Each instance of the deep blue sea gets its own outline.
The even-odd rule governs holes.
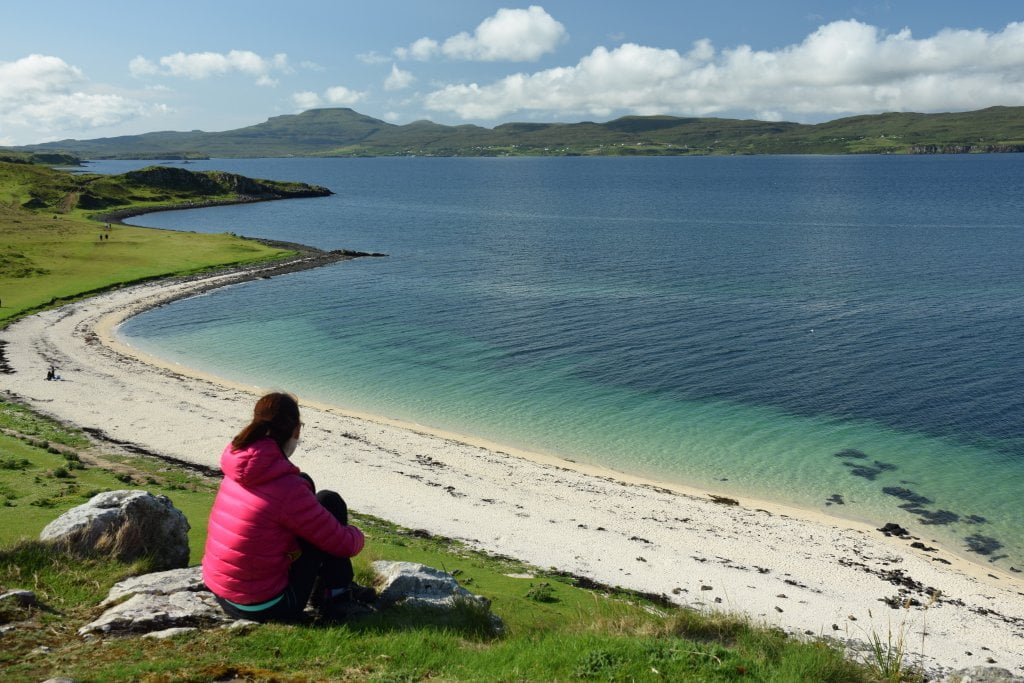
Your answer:
[[[139,225],[265,237],[390,254],[220,290],[140,315],[121,328],[129,343],[168,358],[250,384],[282,387],[309,398],[663,480],[780,501],[880,524],[891,520],[977,560],[1024,569],[1024,530],[1019,509],[1024,470],[1024,154],[914,157],[841,156],[664,158],[354,159],[211,160],[185,166],[323,184],[337,194],[323,198],[152,214],[132,220]],[[94,170],[120,172],[140,162],[102,162]]]

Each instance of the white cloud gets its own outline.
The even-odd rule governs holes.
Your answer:
[[[390,57],[378,53],[374,51],[365,53],[361,53],[356,56],[359,61],[367,65],[383,64],[392,61]]]
[[[134,77],[139,78],[158,74],[160,70],[156,64],[140,55],[129,61],[129,71]]]
[[[301,92],[293,93],[291,97],[295,105],[301,110],[306,110],[319,107],[322,103],[320,96],[316,93],[311,91],[303,91]]]
[[[567,36],[565,27],[539,6],[534,5],[526,9],[500,9],[477,26],[473,33],[461,32],[446,39],[443,44],[429,37],[423,37],[406,47],[396,48],[393,53],[397,59],[425,61],[440,54],[453,59],[480,61],[535,61],[545,54],[554,50]]]
[[[352,90],[343,86],[335,86],[328,88],[325,92],[325,98],[328,103],[337,105],[348,106],[354,105],[365,98],[366,93]]]
[[[8,140],[12,129],[22,129],[19,136],[32,143],[59,131],[70,130],[80,131],[119,123],[141,116],[160,111],[162,107],[151,107],[141,102],[118,94],[90,92],[91,87],[81,70],[54,56],[34,54],[12,62],[0,62],[0,130]]]
[[[826,116],[853,112],[967,110],[998,104],[1024,104],[1024,23],[1011,23],[999,32],[946,29],[929,38],[915,39],[908,28],[891,35],[861,22],[850,20],[823,25],[800,43],[772,51],[757,51],[745,45],[717,52],[709,40],[697,41],[688,53],[627,43],[612,50],[599,46],[573,66],[511,75],[488,85],[452,83],[427,95],[425,103],[430,110],[453,112],[466,119],[493,119],[522,110],[564,114],[575,113],[605,116],[617,111],[645,114],[668,113],[706,115],[722,112],[760,114],[772,118]]]
[[[387,121],[393,123],[397,121],[401,118],[399,113],[393,111],[389,111],[384,114],[382,118]]]
[[[367,93],[353,90],[343,86],[335,86],[326,89],[322,95],[312,91],[305,91],[293,93],[291,98],[296,107],[300,110],[306,110],[316,108],[327,104],[339,106],[352,106],[365,98]]]
[[[398,68],[396,64],[392,64],[391,74],[385,79],[384,86],[385,90],[391,91],[403,89],[411,85],[416,80],[414,75],[410,72]]]
[[[437,41],[427,37],[423,37],[415,41],[407,47],[403,47],[395,48],[393,53],[397,59],[403,60],[407,60],[411,59],[419,61],[427,61],[440,52],[440,46]]]
[[[196,80],[204,79],[236,72],[255,77],[257,85],[266,86],[276,85],[277,81],[270,74],[274,72],[287,73],[291,71],[286,54],[280,53],[266,59],[251,51],[243,50],[233,50],[227,53],[209,52],[186,53],[179,52],[161,57],[158,64],[142,56],[137,56],[129,62],[129,69],[132,75],[138,78],[153,76],[181,77]]]

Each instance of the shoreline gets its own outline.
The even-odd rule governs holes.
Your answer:
[[[470,446],[521,459],[540,465],[627,485],[691,497],[719,505],[735,505],[746,510],[759,511],[825,526],[840,527],[861,533],[876,534],[880,541],[914,553],[923,558],[932,559],[938,555],[909,547],[912,542],[926,540],[911,534],[903,538],[883,534],[875,523],[865,520],[832,515],[822,511],[764,498],[714,489],[710,486],[699,487],[677,482],[654,479],[607,467],[512,446],[481,437],[446,430],[383,415],[356,410],[298,396],[300,406],[347,418],[388,426],[462,445]],[[120,310],[101,319],[94,328],[101,343],[117,352],[151,366],[204,382],[223,386],[248,393],[257,398],[264,393],[281,389],[271,386],[248,385],[168,360],[133,347],[117,336],[117,328],[129,318],[180,299],[204,293],[220,287],[252,280],[257,277],[245,277],[234,281],[201,288],[165,299],[159,298],[134,310]],[[1024,579],[1000,567],[985,564],[948,547],[940,541],[927,539],[927,543],[935,543],[950,566],[983,582],[990,583],[996,573],[998,580],[1016,584],[1019,591],[1024,591]]]
[[[736,504],[745,509],[763,511],[820,525],[844,528],[862,533],[875,534],[879,540],[927,559],[935,558],[983,582],[1002,581],[1015,584],[1024,596],[1024,577],[985,562],[983,557],[974,558],[940,540],[916,536],[911,528],[904,537],[884,534],[879,527],[889,523],[838,515],[781,501],[714,488],[651,478],[608,467],[513,446],[482,437],[447,430],[418,423],[299,397],[299,405],[343,417],[379,424],[523,459],[537,464],[629,485],[692,497],[721,505]],[[323,261],[294,259],[271,268],[252,266],[225,274],[225,279],[210,277],[216,281],[171,295],[158,293],[132,307],[116,311],[98,321],[94,329],[101,343],[119,353],[149,365],[190,378],[246,392],[256,397],[281,387],[248,385],[168,360],[133,347],[118,336],[117,328],[129,318],[184,298],[200,295],[217,288],[318,267],[334,262],[362,256],[384,256],[383,254],[342,251],[326,252],[300,244],[257,239],[273,246],[287,246],[309,250],[323,255]],[[939,553],[912,548],[913,541],[938,546]]]
[[[899,597],[925,602],[932,585],[945,597],[927,614],[930,635],[947,629],[950,640],[934,663],[954,667],[986,664],[990,654],[998,666],[1024,667],[1024,583],[1012,575],[941,550],[948,567],[931,561],[935,555],[910,549],[908,540],[884,538],[873,526],[808,510],[744,497],[737,506],[715,503],[707,490],[665,483],[402,422],[303,400],[304,417],[311,428],[295,460],[323,486],[337,487],[354,507],[408,526],[462,539],[481,548],[594,578],[601,582],[670,596],[673,601],[693,606],[740,611],[793,632],[867,639],[858,629],[868,620],[875,633],[886,632],[889,609],[874,602]],[[41,411],[185,462],[211,466],[234,427],[244,421],[260,388],[234,383],[144,354],[116,339],[117,324],[144,310],[218,287],[272,275],[267,266],[132,287],[21,320],[6,330],[17,398]],[[110,397],[97,408],[63,400],[65,382],[45,383],[41,378],[45,363],[55,361],[74,383],[89,373],[91,392]],[[169,396],[186,405],[149,415],[146,406]],[[351,489],[376,489],[383,479],[406,495],[383,494],[384,499]],[[184,440],[176,424],[186,427],[192,440]],[[948,621],[937,617],[953,611],[961,614]],[[911,608],[910,617],[924,617],[924,610]],[[341,473],[329,460],[343,458]],[[537,512],[556,518],[539,521]]]

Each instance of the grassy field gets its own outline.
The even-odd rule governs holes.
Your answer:
[[[282,258],[292,253],[226,234],[197,234],[114,225],[108,231],[105,224],[88,219],[97,211],[80,208],[82,181],[74,176],[40,166],[0,162],[0,327],[23,314],[114,285],[161,276],[194,272],[215,267]],[[160,205],[198,197],[193,193],[171,194],[152,189],[132,188],[133,198],[111,206]],[[108,197],[116,186],[113,181],[102,179],[88,188],[89,195],[112,202],[121,200]],[[231,199],[233,195],[223,194],[202,199]]]
[[[77,628],[99,616],[98,604],[115,581],[147,571],[145,564],[124,565],[105,557],[69,557],[35,541],[42,527],[63,512],[102,491],[137,487],[168,496],[190,521],[191,563],[199,562],[205,541],[205,525],[218,482],[151,458],[113,454],[94,447],[83,434],[0,397],[0,590],[29,589],[36,593],[43,607],[23,608],[7,602],[0,604],[0,626],[14,627],[1,635],[0,676],[4,681],[37,681],[62,675],[79,681],[342,680],[414,681],[425,680],[515,681],[554,680],[841,681],[905,680],[913,676],[898,653],[897,667],[852,664],[837,645],[818,638],[799,640],[726,614],[681,609],[624,591],[581,586],[575,578],[477,552],[451,540],[426,536],[354,512],[353,520],[367,531],[368,545],[356,562],[358,578],[369,581],[368,564],[375,559],[418,561],[454,573],[468,589],[488,597],[508,628],[499,635],[472,609],[450,616],[398,609],[336,625],[266,625],[248,632],[206,631],[161,641],[134,638],[85,641],[76,635]],[[66,199],[76,191],[75,179],[23,164],[12,170],[0,162],[0,241],[4,260],[0,274],[0,326],[27,312],[127,281],[281,256],[286,253],[226,235],[197,235],[114,226],[109,240],[98,237],[107,232]],[[24,208],[35,199],[47,208]]]

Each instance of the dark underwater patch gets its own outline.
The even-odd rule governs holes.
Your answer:
[[[924,496],[918,494],[909,488],[889,486],[882,489],[883,493],[901,499],[907,503],[919,506],[932,504],[934,501]]]
[[[873,482],[878,475],[886,471],[891,471],[897,469],[896,465],[875,460],[873,465],[867,465],[850,462],[842,463],[849,469],[851,474],[865,478]]]
[[[957,522],[961,519],[960,515],[954,512],[942,509],[934,511],[918,507],[910,503],[898,506],[919,516],[919,521],[925,525],[945,525]]]
[[[984,555],[990,555],[994,552],[1004,547],[1003,544],[995,538],[982,535],[983,534],[974,534],[965,538],[969,551]]]

